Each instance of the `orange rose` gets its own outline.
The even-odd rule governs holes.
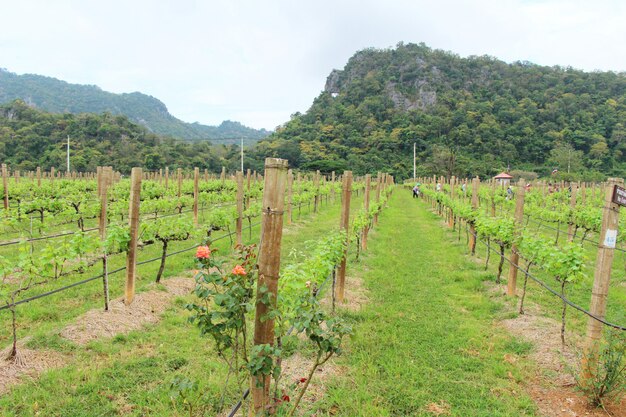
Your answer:
[[[196,257],[196,258],[201,259],[206,259],[210,257],[211,253],[211,251],[209,247],[207,246],[200,246],[197,248]]]
[[[240,265],[236,265],[232,271],[232,274],[237,275],[245,275],[247,274],[244,268]]]

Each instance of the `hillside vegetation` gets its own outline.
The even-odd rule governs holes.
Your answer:
[[[215,172],[220,171],[223,165],[232,170],[239,165],[239,147],[234,145],[224,146],[212,146],[209,142],[201,141],[189,143],[161,137],[132,122],[125,116],[108,113],[98,114],[56,114],[44,112],[30,107],[20,99],[0,107],[0,161],[8,163],[11,169],[26,170],[34,170],[38,166],[48,171],[51,167],[64,170],[66,165],[66,142],[69,135],[71,142],[71,169],[79,171],[95,171],[97,166],[111,165],[122,173],[129,173],[132,167],[142,167],[149,170],[157,170],[166,166],[173,168],[190,168],[197,167]]]
[[[285,157],[297,166],[326,170],[352,169],[359,174],[379,170],[391,172],[398,178],[411,177],[413,169],[413,143],[417,145],[419,174],[472,175],[490,175],[507,168],[533,171],[541,175],[549,175],[555,167],[564,177],[601,178],[607,175],[626,175],[626,75],[609,72],[585,72],[569,68],[539,66],[525,62],[506,63],[487,56],[460,57],[452,53],[429,48],[423,44],[400,44],[394,49],[366,49],[355,54],[341,71],[335,70],[329,76],[324,90],[305,114],[297,113],[258,147],[259,154]]]
[[[110,113],[114,115],[125,115],[131,120],[144,126],[150,131],[162,135],[189,140],[209,139],[223,144],[238,143],[242,137],[248,145],[270,134],[265,129],[257,130],[243,126],[240,122],[224,121],[218,126],[208,126],[197,123],[186,123],[171,115],[164,103],[153,97],[138,92],[119,94],[107,92],[94,85],[85,85],[71,84],[54,78],[31,74],[19,75],[0,69],[0,104],[7,103],[16,99],[21,99],[30,105],[54,113]]]

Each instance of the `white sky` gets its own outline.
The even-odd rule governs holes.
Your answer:
[[[0,66],[18,74],[32,73],[50,76],[74,83],[99,85],[103,90],[117,93],[139,91],[161,99],[173,115],[185,121],[216,125],[226,119],[239,121],[251,127],[272,129],[288,120],[291,113],[306,110],[323,88],[327,76],[333,68],[341,69],[356,51],[367,47],[390,48],[400,41],[416,43],[423,42],[433,48],[448,50],[461,55],[491,55],[508,62],[523,60],[543,65],[562,65],[587,70],[626,71],[626,1],[620,0],[320,0],[299,1],[291,0],[0,0]]]

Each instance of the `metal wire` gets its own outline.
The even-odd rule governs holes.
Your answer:
[[[505,256],[503,257],[498,250],[494,249],[489,243],[479,239],[476,233],[468,232],[474,236],[476,240],[486,245],[489,250],[496,252],[499,256],[504,258],[509,264],[517,269],[554,295],[573,308],[581,312],[599,322],[609,327],[626,332],[626,326],[618,325],[607,321],[602,318],[596,316],[582,307],[574,303],[539,279],[527,272],[517,264],[513,263],[510,259]]]
[[[9,308],[45,297],[92,281],[104,277],[104,273],[96,276],[85,279],[53,290],[12,303],[8,303],[0,307],[0,311]],[[166,255],[168,257],[192,250],[198,247],[200,245],[194,245],[194,246],[173,252]],[[161,256],[136,263],[137,266],[161,260]],[[231,236],[237,232],[231,232],[212,240],[214,242],[225,238]],[[125,266],[109,272],[107,273],[110,275],[125,270]],[[256,223],[251,226],[256,227],[262,223]]]

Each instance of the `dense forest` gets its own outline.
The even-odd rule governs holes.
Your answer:
[[[139,166],[149,170],[157,170],[166,166],[172,168],[189,168],[197,167],[215,172],[221,171],[221,167],[226,166],[231,172],[240,166],[240,148],[236,145],[213,145],[206,141],[187,142],[161,137],[130,121],[127,117],[108,113],[99,114],[57,114],[44,112],[29,106],[21,100],[0,106],[0,160],[16,170],[34,170],[38,166],[47,170],[53,167],[64,170],[66,166],[66,142],[69,135],[71,144],[71,169],[79,171],[94,171],[98,165],[111,165],[122,173],[129,173],[132,167]],[[246,168],[257,169],[262,166],[246,158]]]
[[[186,123],[172,116],[165,105],[156,98],[137,92],[125,94],[116,94],[104,91],[97,86],[72,84],[50,77],[30,74],[18,75],[0,68],[0,104],[5,104],[16,99],[21,99],[30,105],[52,113],[110,113],[114,115],[125,115],[131,120],[146,127],[150,131],[161,135],[188,140],[209,140],[225,144],[239,143],[240,139],[244,139],[245,144],[251,144],[271,133],[263,129],[257,130],[243,126],[240,122],[224,121],[218,126],[208,126],[197,123]]]
[[[626,75],[609,72],[585,72],[569,68],[539,66],[525,62],[506,63],[487,56],[460,57],[452,53],[429,48],[423,44],[399,44],[393,49],[366,49],[355,54],[342,71],[333,71],[328,78],[325,88],[305,114],[296,113],[269,138],[259,143],[256,150],[258,156],[276,156],[289,159],[293,165],[305,168],[328,170],[351,169],[358,173],[390,170],[398,179],[413,176],[413,143],[417,146],[418,175],[433,174],[470,176],[474,175],[487,176],[506,169],[530,171],[545,177],[557,168],[561,177],[599,179],[611,175],[626,176]]]

